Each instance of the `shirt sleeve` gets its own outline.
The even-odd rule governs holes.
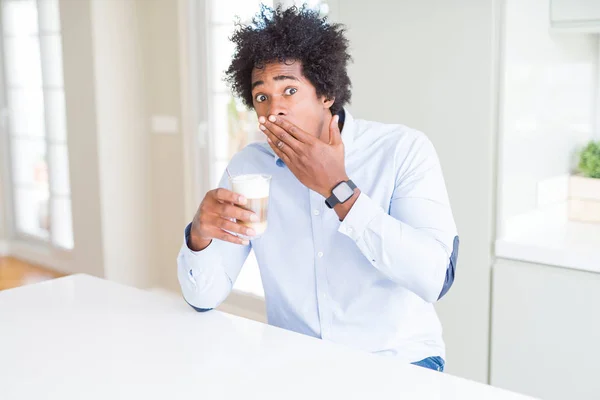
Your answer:
[[[428,302],[435,302],[445,294],[453,283],[458,249],[458,238],[438,157],[430,141],[423,135],[405,157],[397,176],[388,212],[364,193],[360,194],[352,208],[340,226],[339,231],[353,240],[370,263],[389,278],[410,290]]]
[[[197,311],[207,311],[216,307],[222,303],[230,293],[242,267],[251,249],[251,244],[245,246],[214,239],[208,247],[200,251],[192,251],[187,245],[191,227],[191,222],[185,229],[183,242],[177,258],[178,278],[184,299]],[[219,187],[227,188],[227,176],[223,175]]]
[[[198,311],[205,311],[215,308],[223,302],[231,291],[234,283],[250,251],[250,245],[244,246],[214,239],[206,249],[199,251],[192,251],[187,244],[191,223],[185,228],[184,242],[177,258],[178,270],[178,278],[184,298],[188,303]]]

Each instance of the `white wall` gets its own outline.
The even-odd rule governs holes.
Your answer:
[[[9,156],[8,151],[8,133],[6,127],[6,121],[1,121],[0,128],[0,256],[7,254],[8,252],[7,238],[8,234],[7,208],[7,202],[5,201],[6,191],[4,182],[8,182],[6,174],[9,166],[8,160]],[[0,76],[4,76],[4,69],[2,64],[0,61]],[[4,83],[0,83],[0,92],[5,93]],[[2,103],[6,105],[6,99],[2,95]]]
[[[3,177],[1,173],[0,176],[0,242],[4,241],[6,237],[5,220],[4,214],[5,212],[4,207],[5,209],[4,198],[4,194]],[[5,155],[3,149],[0,149],[0,154],[4,159]],[[1,248],[0,250],[0,255],[1,253]]]
[[[495,77],[498,10],[496,0],[405,0],[399,1],[373,0],[368,3],[353,1],[340,2],[335,11],[336,20],[347,24],[354,64],[350,71],[353,84],[353,102],[351,108],[356,117],[405,124],[422,130],[432,139],[440,156],[461,241],[460,253],[455,285],[437,308],[442,321],[447,349],[448,372],[484,382],[488,379],[488,345],[491,253],[494,208],[495,122]]]
[[[537,186],[540,181],[571,172],[577,163],[576,152],[583,144],[592,138],[595,112],[594,101],[596,92],[598,55],[598,35],[549,32],[549,0],[505,0],[503,47],[503,67],[501,113],[500,119],[502,155],[501,161],[502,219],[535,209],[537,205]]]
[[[178,290],[175,265],[176,254],[181,244],[183,229],[191,216],[185,205],[188,187],[184,187],[186,156],[182,132],[184,126],[181,88],[185,85],[182,71],[180,45],[182,2],[167,0],[127,0],[116,2],[100,0],[62,0],[68,5],[62,9],[73,29],[63,40],[71,43],[70,52],[65,48],[65,66],[65,80],[73,83],[66,91],[72,97],[69,132],[88,131],[89,136],[69,138],[72,164],[85,169],[72,168],[73,202],[76,247],[75,252],[84,244],[101,266],[99,274],[108,278],[141,287],[157,286]],[[149,123],[152,115],[174,116],[179,122],[180,130],[173,135],[152,134]],[[85,268],[80,260],[72,269],[79,271]]]
[[[150,265],[151,253],[148,193],[148,145],[143,85],[143,67],[138,33],[136,2],[131,0],[117,2],[97,0],[60,0],[63,45],[65,85],[75,248],[65,259],[51,258],[52,266],[65,272],[85,272],[135,286],[145,287],[152,285],[155,274]]]
[[[64,66],[75,248],[71,254],[58,254],[21,245],[14,247],[22,257],[69,273],[84,272],[140,287],[159,286],[177,289],[175,261],[185,223],[191,216],[185,215],[184,160],[184,147],[181,132],[171,135],[152,135],[149,125],[150,115],[173,115],[181,121],[182,109],[180,99],[179,2],[167,0],[61,0],[61,21],[63,37]]]
[[[63,51],[63,61],[70,173],[74,238],[74,248],[72,256],[66,264],[52,261],[52,266],[66,272],[82,272],[104,277],[104,262],[100,194],[98,148],[97,136],[94,61],[94,49],[92,45],[91,10],[89,1],[61,0],[60,4]]]
[[[151,225],[149,228],[152,236],[152,267],[156,271],[155,285],[173,290],[180,291],[176,273],[176,256],[183,239],[183,230],[192,217],[197,205],[193,205],[191,213],[186,206],[187,190],[193,190],[195,186],[183,184],[191,172],[191,166],[186,170],[186,151],[190,149],[184,145],[183,130],[187,128],[182,101],[182,92],[188,84],[181,64],[182,50],[180,40],[180,29],[184,29],[180,17],[186,18],[185,9],[179,10],[186,3],[173,0],[138,0],[140,28],[140,43],[143,51],[144,69],[144,86],[147,100],[146,118],[155,115],[167,115],[176,117],[180,121],[178,134],[152,134],[148,128],[145,132],[150,141],[148,151],[150,162],[150,193],[149,197]]]
[[[108,279],[139,286],[147,286],[151,284],[154,274],[151,268],[151,250],[149,186],[149,137],[147,133],[144,82],[144,68],[136,2],[131,0],[125,1],[92,0],[91,5],[96,101],[96,111],[102,228],[105,275]]]
[[[3,200],[3,186],[2,177],[0,173],[0,256],[7,254],[6,231],[5,227],[6,223],[4,213],[4,208],[5,208]]]

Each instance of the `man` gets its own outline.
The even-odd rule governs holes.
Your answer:
[[[319,18],[316,13],[307,9],[262,8],[250,26],[239,25],[232,38],[236,51],[226,77],[233,90],[259,117],[259,127],[266,136],[268,144],[251,144],[234,156],[227,168],[232,175],[257,173],[272,175],[268,228],[262,237],[248,241],[237,235],[253,236],[254,232],[239,222],[254,220],[253,214],[243,208],[247,200],[240,195],[227,190],[227,174],[223,177],[220,188],[207,193],[192,222],[185,230],[185,241],[178,257],[178,275],[185,300],[200,312],[216,307],[227,297],[250,250],[255,250],[265,292],[268,320],[272,325],[379,354],[390,355],[418,365],[443,371],[445,353],[441,326],[432,304],[445,294],[453,283],[458,247],[458,239],[440,165],[432,144],[422,133],[401,125],[390,125],[354,119],[344,107],[350,100],[350,81],[346,70],[350,57],[343,27]]]

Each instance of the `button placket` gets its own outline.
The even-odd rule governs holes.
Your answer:
[[[322,199],[317,193],[310,191],[310,206],[312,211],[313,241],[313,248],[316,250],[314,254],[317,304],[321,329],[321,337],[325,339],[329,338],[330,330],[330,319],[331,308],[329,303],[327,294],[328,290],[328,285],[326,275],[326,266],[323,259],[324,255],[323,249],[321,247],[323,242],[322,238],[323,226],[321,206]]]

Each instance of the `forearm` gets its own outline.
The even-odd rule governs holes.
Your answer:
[[[189,259],[180,254],[178,258],[178,278],[184,299],[192,306],[197,309],[207,310],[215,308],[220,305],[230,292],[233,284],[226,274],[222,269],[214,267],[207,268],[192,264]]]
[[[217,307],[230,293],[234,282],[250,250],[249,246],[241,246],[216,240],[211,243],[201,251],[194,251],[189,248],[190,237],[189,232],[191,226],[188,225],[182,247],[177,258],[178,270],[178,278],[184,298],[191,306],[200,309],[211,309]]]
[[[450,258],[450,252],[446,245],[425,230],[416,229],[386,213],[380,206],[363,193],[355,201],[352,208],[340,226],[340,232],[353,239],[361,251],[371,264],[390,279],[415,293],[426,301],[433,302],[439,298],[445,280],[446,272]]]

